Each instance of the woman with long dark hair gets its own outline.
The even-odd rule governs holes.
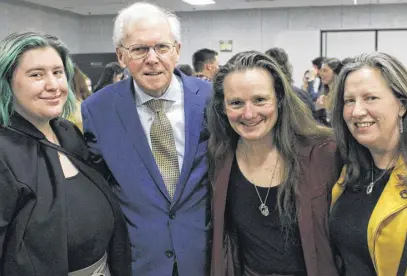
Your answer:
[[[113,84],[121,80],[122,80],[124,73],[124,69],[116,62],[111,62],[106,65],[97,83],[94,88],[94,92],[96,92],[101,89],[110,84]]]
[[[294,92],[277,62],[264,54],[250,51],[237,54],[219,70],[214,79],[214,95],[207,112],[210,135],[208,147],[210,176],[213,187],[213,227],[212,276],[233,276],[240,275],[249,276],[292,275],[333,276],[337,275],[331,251],[327,228],[328,210],[328,196],[337,175],[336,156],[336,146],[331,137],[331,131],[323,126],[318,126],[312,116],[311,112]]]

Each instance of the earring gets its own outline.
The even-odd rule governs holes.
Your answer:
[[[404,132],[403,125],[403,119],[404,118],[400,117],[399,124],[400,133],[403,133]]]

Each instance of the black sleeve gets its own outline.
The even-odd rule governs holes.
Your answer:
[[[7,241],[6,238],[10,223],[13,221],[17,208],[18,201],[19,197],[19,190],[16,179],[8,166],[0,158],[0,276],[3,269],[2,265],[3,263],[3,253],[4,249],[7,245]]]

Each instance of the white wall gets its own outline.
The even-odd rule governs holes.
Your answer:
[[[233,53],[220,53],[220,63],[225,63],[231,56],[240,51],[253,49],[263,51],[271,47],[281,47],[287,50],[294,68],[294,79],[299,85],[303,72],[310,67],[310,60],[319,55],[320,51],[320,40],[319,35],[321,29],[354,29],[377,28],[407,28],[407,4],[391,5],[356,6],[342,7],[323,7],[247,10],[188,12],[179,13],[182,25],[182,48],[180,62],[191,64],[191,57],[194,51],[200,48],[206,47],[218,50],[220,40],[233,40]],[[73,53],[92,53],[115,52],[111,40],[114,16],[79,16],[72,14],[28,4],[15,4],[10,0],[1,0],[0,5],[0,38],[11,32],[31,29],[51,33],[63,39]],[[350,42],[344,47],[351,47]]]
[[[0,5],[0,40],[12,32],[23,31],[34,31],[48,33],[56,36],[63,40],[72,53],[76,53],[80,52],[80,24],[81,16],[71,13],[59,11],[55,9],[47,8],[28,3],[23,3],[16,1],[1,0]]]
[[[180,62],[191,64],[191,56],[197,49],[205,47],[219,50],[219,40],[233,40],[233,53],[220,53],[220,63],[225,63],[231,56],[240,51],[249,50],[257,50],[264,51],[271,47],[282,47],[287,51],[294,68],[294,79],[299,85],[304,71],[310,67],[310,60],[318,56],[320,52],[320,29],[354,29],[377,28],[407,28],[407,5],[375,5],[371,6],[321,7],[274,9],[191,12],[178,13],[182,24],[182,46]],[[114,51],[111,40],[112,29],[114,16],[91,16],[83,18],[81,25],[81,33],[82,37],[81,52],[110,52]]]

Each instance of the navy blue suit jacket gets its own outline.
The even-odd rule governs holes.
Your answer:
[[[206,153],[208,138],[204,113],[206,104],[211,96],[211,84],[193,77],[188,77],[176,70],[173,72],[180,76],[183,84],[184,94],[185,126],[185,155],[173,202],[170,198],[151,151],[137,112],[132,78],[120,82],[106,87],[85,100],[82,105],[82,111],[85,135],[96,163],[106,164],[110,175],[109,179],[113,189],[117,195],[127,221],[132,249],[132,267],[134,276],[171,276],[175,258],[178,265],[179,275],[192,276],[207,275],[208,270],[211,233],[210,218],[210,203],[208,186]]]

